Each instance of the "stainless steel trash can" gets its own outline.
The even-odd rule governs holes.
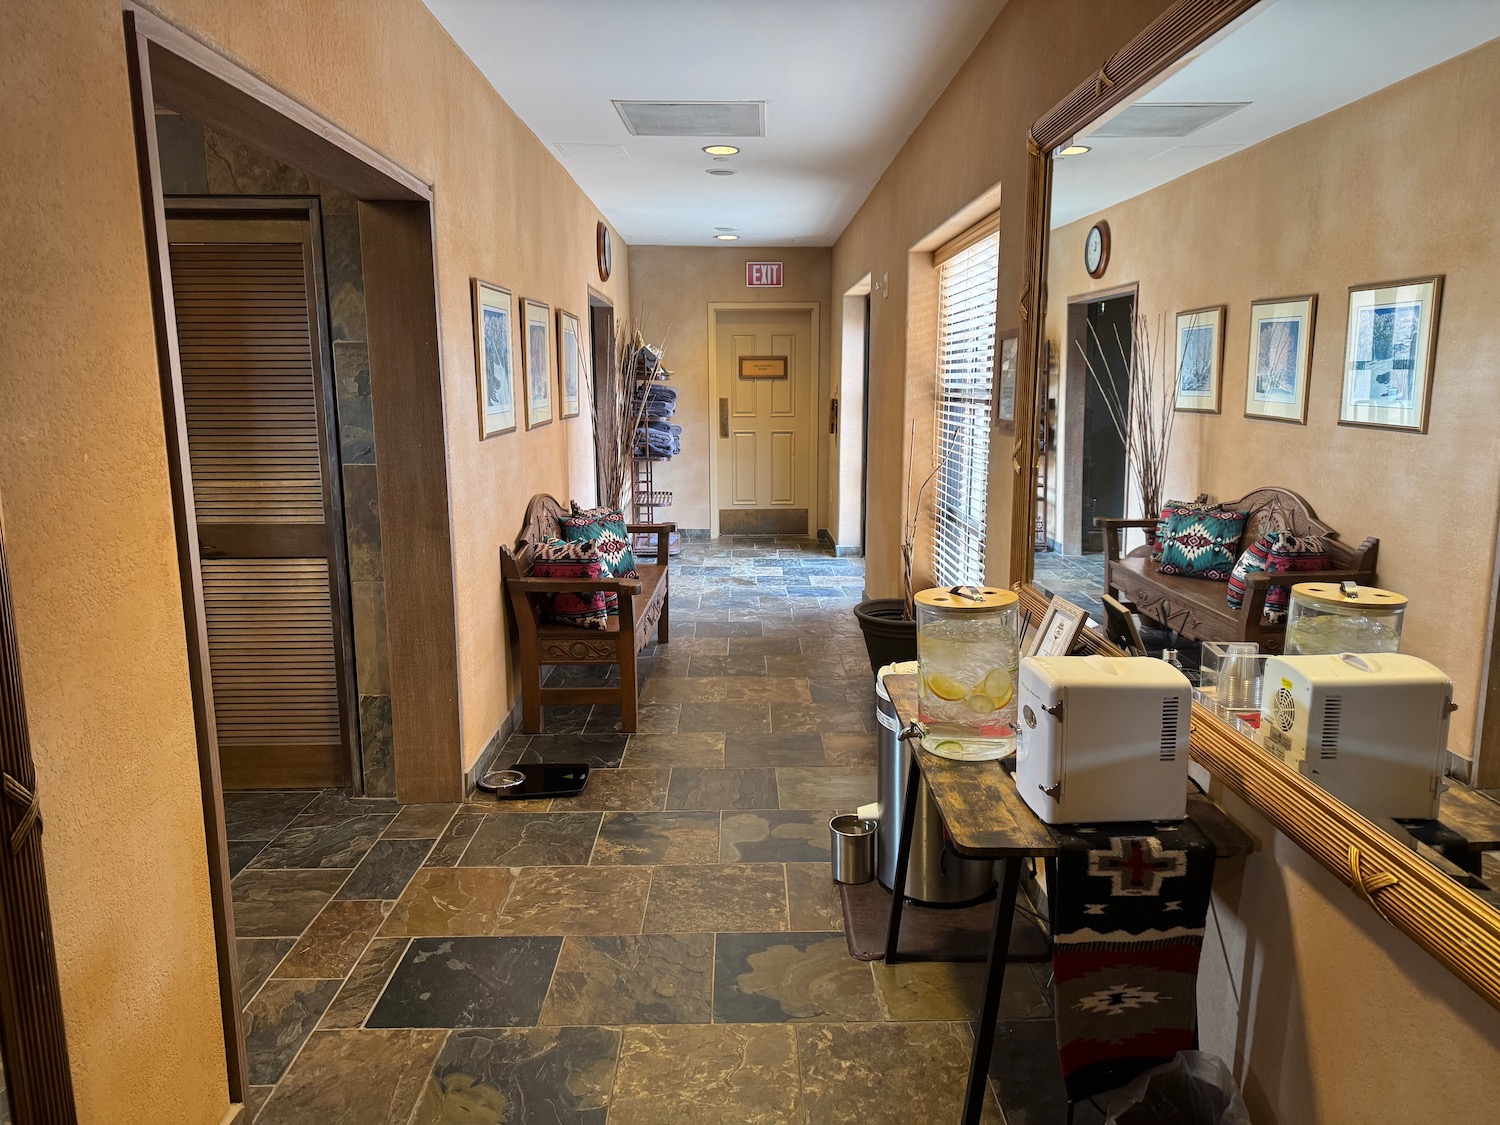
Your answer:
[[[836,882],[847,884],[863,884],[874,878],[875,837],[876,823],[855,814],[839,814],[830,820],[833,877]]]
[[[994,862],[965,859],[944,848],[942,820],[924,782],[918,793],[905,895],[909,900],[934,905],[951,905],[972,902],[988,894],[994,886]],[[877,767],[878,819],[877,878],[888,891],[893,887],[909,763],[910,745],[899,741],[899,722],[883,681],[886,674],[916,674],[917,664],[913,662],[884,666],[876,679],[877,713]]]

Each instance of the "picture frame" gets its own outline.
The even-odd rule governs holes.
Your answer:
[[[1176,313],[1176,387],[1174,410],[1185,413],[1220,414],[1222,409],[1222,371],[1227,305],[1204,307]]]
[[[558,417],[564,420],[576,417],[581,413],[581,387],[583,379],[583,354],[580,317],[559,307],[557,316]]]
[[[1339,424],[1423,433],[1428,429],[1443,280],[1443,275],[1350,287]]]
[[[515,431],[517,427],[516,368],[514,360],[515,312],[514,298],[509,290],[476,277],[471,279],[474,320],[477,398],[481,441]]]
[[[1102,597],[1105,613],[1105,634],[1108,639],[1131,656],[1146,656],[1148,653],[1133,614],[1125,605],[1106,593]]]
[[[553,419],[551,310],[548,304],[530,299],[523,299],[522,348],[522,367],[524,375],[526,430],[531,430],[550,423]]]
[[[1251,304],[1245,411],[1245,416],[1305,425],[1307,420],[1308,389],[1316,314],[1317,295],[1305,295],[1256,301]]]
[[[995,400],[992,415],[992,427],[997,428],[1015,428],[1015,394],[1018,357],[1019,329],[1011,329],[996,334]]]
[[[1084,609],[1058,596],[1053,595],[1039,624],[1028,636],[1024,656],[1064,656],[1069,654],[1086,624],[1087,615]]]

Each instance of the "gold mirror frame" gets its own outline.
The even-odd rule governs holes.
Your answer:
[[[1193,705],[1191,757],[1363,898],[1379,915],[1413,939],[1493,1005],[1500,1009],[1500,913],[1324,790],[1268,754],[1198,704]],[[1049,598],[1031,582],[1033,572],[1038,373],[1044,369],[1046,280],[1053,150],[1100,114],[1127,99],[1164,70],[1255,6],[1260,0],[1179,0],[1104,64],[1096,74],[1035,123],[1030,130],[1025,249],[1026,269],[1020,304],[1010,571],[1025,608],[1038,621]],[[1122,652],[1090,629],[1080,643],[1084,651],[1123,656]]]

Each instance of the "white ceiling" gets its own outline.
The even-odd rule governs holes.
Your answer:
[[[742,245],[832,244],[901,146],[1004,6],[1005,0],[423,0],[503,98],[558,158],[629,244],[712,245],[716,227],[738,227]],[[734,141],[743,151],[729,163],[739,174],[720,177],[704,173],[714,162],[700,150],[715,139],[631,137],[611,102],[626,100],[765,101],[766,136]],[[611,146],[603,150],[558,146]]]
[[[1500,36],[1500,3],[1495,0],[1267,0],[1136,100],[1149,103],[1247,102],[1251,104],[1182,138],[1091,138],[1087,128],[1074,139],[1093,148],[1088,154],[1056,160],[1053,189],[1052,227],[1061,226],[1135,196],[1357,100]]]

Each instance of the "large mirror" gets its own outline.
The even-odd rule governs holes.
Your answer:
[[[1042,596],[1059,595],[1083,607],[1118,646],[1175,652],[1237,752],[1271,755],[1378,827],[1393,844],[1493,911],[1500,903],[1500,725],[1492,707],[1500,488],[1500,312],[1493,277],[1500,249],[1500,4],[1473,2],[1414,4],[1406,0],[1260,0],[1172,57],[1141,65],[1138,80],[1106,71],[1040,124],[1031,235],[1041,315],[1028,341],[1034,371],[1031,448],[1018,451],[1017,530],[1027,530],[1031,556],[1017,561]],[[1294,685],[1279,672],[1248,702],[1242,680],[1287,646],[1291,582],[1325,582],[1334,623],[1293,617],[1291,651],[1312,649],[1307,630],[1330,629],[1375,668],[1335,662]],[[1340,737],[1331,711],[1300,731],[1279,731],[1278,693],[1287,723],[1343,682],[1354,684]],[[1399,624],[1399,652],[1433,664],[1453,686],[1414,687],[1408,669],[1385,657]],[[1345,582],[1402,595],[1364,613],[1346,603]],[[1092,99],[1100,111],[1059,127]],[[1117,82],[1135,85],[1123,100],[1110,92]]]

